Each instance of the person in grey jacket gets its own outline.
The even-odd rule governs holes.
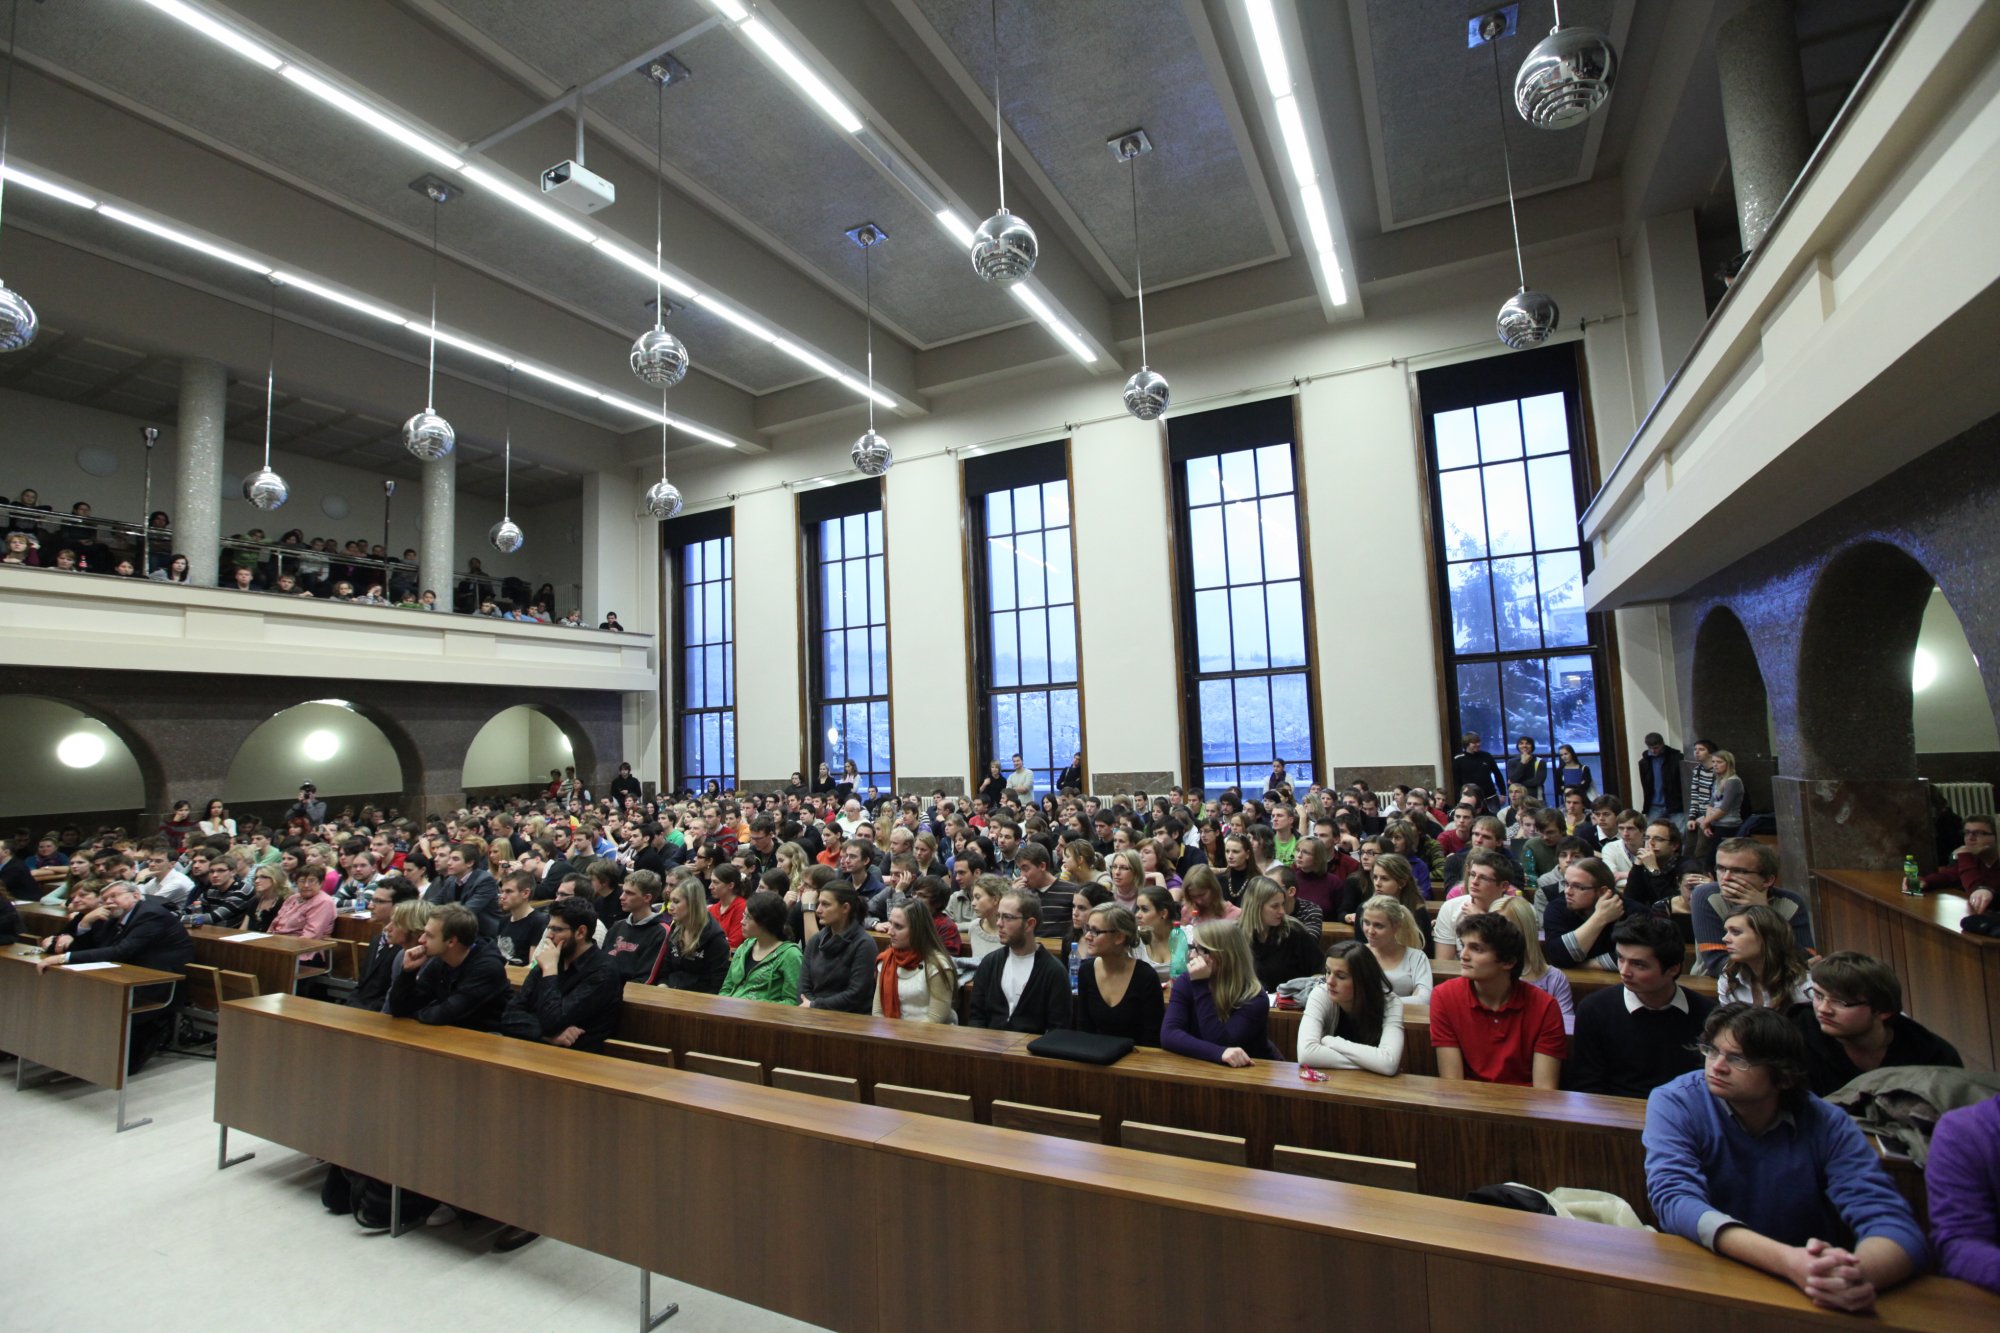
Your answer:
[[[835,880],[819,889],[817,911],[820,928],[804,945],[799,988],[800,1007],[870,1014],[876,978],[876,946],[862,928],[863,901],[850,883]]]
[[[455,902],[464,904],[478,918],[480,935],[488,939],[497,937],[501,918],[498,902],[498,881],[484,865],[480,848],[469,842],[455,845],[446,856],[444,877],[430,885],[425,894],[426,900],[437,906]]]

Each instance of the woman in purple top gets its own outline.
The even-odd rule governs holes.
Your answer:
[[[1191,927],[1186,975],[1175,978],[1161,1031],[1161,1046],[1176,1053],[1237,1067],[1248,1066],[1256,1058],[1274,1058],[1267,1031],[1269,997],[1260,987],[1248,941],[1236,921],[1200,920]]]
[[[1941,1272],[2000,1294],[2000,1097],[1992,1097],[1979,1104],[1947,1112],[1936,1124],[1924,1173],[1932,1233]]]

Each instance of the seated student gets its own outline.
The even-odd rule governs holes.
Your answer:
[[[1165,1004],[1155,969],[1139,963],[1140,937],[1134,914],[1113,902],[1094,905],[1089,911],[1080,939],[1084,958],[1078,970],[1073,1023],[1078,1031],[1125,1037],[1142,1046],[1159,1046]]]
[[[1716,1002],[1678,985],[1685,952],[1677,930],[1663,917],[1641,915],[1619,922],[1612,934],[1622,986],[1599,990],[1578,1003],[1570,1056],[1564,1067],[1562,1085],[1566,1090],[1632,1098],[1646,1098],[1652,1089],[1701,1066],[1694,1047]]]
[[[1110,889],[1102,884],[1090,883],[1075,886],[1065,885],[1070,903],[1070,917],[1065,932],[1061,939],[1059,956],[1072,971],[1072,986],[1075,967],[1082,959],[1081,942],[1090,911],[1097,906],[1115,901]]]
[[[38,970],[73,964],[109,962],[181,974],[194,957],[194,944],[177,914],[162,901],[144,896],[137,885],[122,880],[105,886],[97,906],[81,918],[74,936],[63,950],[44,954],[37,962]],[[177,1024],[183,986],[140,987],[134,1001],[138,1007],[165,1004],[132,1018],[127,1073],[137,1072],[168,1040]]]
[[[1473,915],[1490,913],[1509,886],[1510,863],[1501,853],[1481,847],[1476,847],[1466,855],[1464,874],[1465,895],[1447,900],[1434,921],[1432,931],[1434,958],[1439,961],[1450,961],[1458,957],[1458,927],[1461,920]]]
[[[2000,1295],[2000,1153],[1993,1149],[2000,1140],[2000,1097],[1989,1097],[1978,1104],[1948,1111],[1939,1119],[1932,1136],[1924,1172],[1932,1239],[1938,1251],[1938,1269],[1945,1276],[1961,1279]]]
[[[733,952],[720,994],[725,997],[752,999],[797,1006],[802,955],[800,947],[785,938],[788,914],[781,894],[768,890],[758,890],[745,901],[744,943]]]
[[[866,1014],[871,1012],[877,947],[867,936],[862,919],[864,905],[859,893],[847,881],[834,879],[819,887],[816,903],[818,930],[806,941],[802,954],[799,1002],[802,1007]]]
[[[1508,917],[1524,935],[1524,957],[1521,980],[1546,992],[1557,1002],[1566,1035],[1573,1030],[1575,1018],[1573,993],[1565,972],[1549,964],[1540,942],[1540,926],[1532,907],[1524,896],[1511,895],[1501,899],[1494,911]]]
[[[1924,888],[1966,893],[1969,898],[1969,911],[1975,914],[1991,911],[1996,888],[2000,888],[2000,843],[1996,843],[1996,819],[1993,815],[1977,814],[1964,818],[1961,834],[1962,844],[1954,852],[1950,863],[1923,879]]]
[[[964,927],[963,938],[967,941],[971,957],[977,961],[1002,947],[997,922],[1001,898],[1008,888],[1007,881],[997,876],[977,872],[968,881],[969,889],[965,890],[970,916]],[[955,871],[979,860],[976,854],[968,854],[959,858]]]
[[[1636,919],[1642,913],[1618,892],[1615,875],[1606,861],[1585,855],[1563,870],[1563,892],[1551,898],[1540,920],[1547,960],[1558,968],[1579,967],[1616,971],[1619,962],[1612,943],[1613,926],[1624,918]]]
[[[1515,850],[1529,884],[1535,884],[1544,874],[1559,868],[1559,846],[1565,834],[1562,815],[1555,810],[1544,807],[1535,811],[1532,817],[1532,833],[1520,840]]]
[[[596,904],[591,892],[591,882],[586,874],[570,873],[555,887],[553,898],[579,897],[596,912]],[[592,932],[594,944],[602,947],[605,942],[605,926],[600,916]],[[539,951],[547,937],[545,931],[543,939],[536,943],[535,951]]]
[[[1819,1306],[1853,1312],[1871,1308],[1877,1294],[1922,1270],[1928,1258],[1922,1232],[1860,1130],[1843,1112],[1809,1093],[1805,1080],[1802,1038],[1794,1025],[1770,1009],[1726,1003],[1710,1014],[1702,1034],[1703,1069],[1678,1076],[1649,1094],[1644,1134],[1648,1196],[1663,1230],[1790,1281]],[[1827,1238],[1857,1237],[1850,1251]]]
[[[933,926],[946,953],[956,958],[966,952],[959,926],[944,910],[945,897],[945,881],[935,876],[920,875],[911,880],[907,894],[912,900],[922,903],[931,915]]]
[[[57,954],[65,952],[70,948],[76,936],[84,930],[84,923],[101,905],[100,895],[106,886],[102,881],[86,879],[76,883],[69,891],[67,906],[70,910],[66,923],[53,934],[39,938],[35,943],[47,953]]]
[[[1163,982],[1186,971],[1187,932],[1177,924],[1178,910],[1169,889],[1156,885],[1145,885],[1140,891],[1133,915],[1140,942],[1135,956],[1151,966]]]
[[[1399,899],[1385,895],[1368,899],[1361,906],[1357,937],[1367,945],[1394,994],[1417,1003],[1428,1003],[1433,989],[1433,972],[1430,959],[1423,946],[1423,937],[1411,912]]]
[[[659,876],[649,871],[636,871],[626,875],[621,869],[615,879],[619,884],[619,902],[625,914],[615,919],[607,929],[605,948],[623,982],[644,982],[651,976],[665,943],[665,918],[655,907],[661,886]],[[612,877],[599,873],[608,863],[601,861],[592,867],[593,884],[611,883]]]
[[[1679,893],[1679,873],[1682,839],[1681,833],[1671,820],[1661,819],[1645,824],[1640,850],[1632,856],[1632,866],[1626,877],[1624,889],[1633,903],[1648,907],[1669,901]]]
[[[498,900],[502,921],[495,939],[500,948],[503,961],[509,965],[525,965],[539,946],[550,922],[549,912],[533,907],[533,895],[539,887],[539,879],[533,871],[513,869],[501,878]]]
[[[970,996],[969,1026],[1036,1034],[1070,1026],[1071,996],[1063,965],[1035,938],[1041,910],[1041,894],[1029,888],[1011,888],[1003,895],[996,921],[1003,947],[982,959],[975,973]]]
[[[1325,957],[1325,983],[1312,989],[1307,1001],[1298,1037],[1298,1059],[1300,1064],[1324,1069],[1358,1069],[1386,1076],[1399,1075],[1404,1044],[1403,1002],[1392,989],[1373,953],[1357,940],[1335,941]]]
[[[322,891],[326,871],[316,863],[301,866],[293,880],[293,894],[280,908],[268,927],[268,932],[277,935],[291,935],[305,939],[325,939],[331,936],[338,913],[333,896]]]
[[[708,888],[713,897],[707,908],[709,914],[722,930],[731,951],[742,943],[744,934],[745,900],[741,892],[742,875],[737,865],[731,863],[716,865],[709,877]]]
[[[1697,948],[1697,972],[1718,976],[1729,956],[1722,929],[1729,913],[1741,906],[1767,906],[1788,924],[1799,954],[1811,954],[1814,942],[1807,904],[1801,895],[1778,887],[1779,863],[1776,849],[1750,838],[1733,837],[1725,840],[1715,849],[1715,884],[1695,888],[1690,899],[1693,934]]]
[[[1826,1097],[1867,1071],[1885,1067],[1924,1066],[1962,1067],[1962,1060],[1953,1045],[1902,1013],[1903,994],[1899,979],[1886,963],[1856,951],[1835,951],[1810,966],[1811,1008],[1799,1008],[1791,1014],[1804,1039],[1807,1080],[1813,1094]]]
[[[678,871],[668,892],[668,925],[662,947],[647,978],[647,984],[714,994],[721,988],[730,960],[730,949],[721,925],[708,913],[706,895],[699,877],[689,871]]]
[[[1235,921],[1203,920],[1192,927],[1186,974],[1173,980],[1161,1033],[1161,1046],[1176,1053],[1236,1067],[1248,1066],[1257,1058],[1274,1058],[1267,1031],[1270,997],[1260,986],[1245,933]]]
[[[590,881],[592,898],[602,923],[609,929],[631,910],[624,905],[623,884],[628,871],[615,860],[601,857],[587,864],[587,874]]]
[[[1475,1080],[1556,1089],[1567,1048],[1559,1005],[1544,990],[1522,980],[1526,943],[1521,928],[1508,917],[1491,911],[1467,916],[1457,927],[1460,975],[1437,984],[1431,995],[1431,1033],[1440,1078],[1448,1080]]]
[[[347,1006],[382,1011],[395,977],[398,951],[422,935],[422,923],[428,916],[430,905],[418,901],[415,886],[401,876],[391,876],[377,882],[370,892],[369,908],[372,920],[381,923],[381,929],[370,943],[357,969],[356,983],[345,1002]],[[410,904],[411,912],[401,913],[397,909]]]
[[[955,960],[944,949],[925,904],[906,898],[888,908],[888,948],[879,952],[876,983],[872,999],[872,1012],[877,1016],[914,1022],[956,1024],[954,1005],[959,980]]]
[[[1722,928],[1727,958],[1717,982],[1717,1003],[1745,1003],[1782,1010],[1810,1004],[1814,995],[1808,963],[1794,944],[1794,937],[1778,914],[1770,907],[1741,905],[1729,909]]]
[[[1267,877],[1258,876],[1246,887],[1240,924],[1246,928],[1257,978],[1264,990],[1274,993],[1281,984],[1299,977],[1316,976],[1323,971],[1324,959],[1317,930],[1311,930],[1285,911],[1285,895],[1278,885]]]
[[[534,1018],[542,1040],[549,1044],[599,1052],[616,1031],[622,1007],[624,983],[608,956],[593,944],[595,911],[587,901],[574,896],[557,900],[549,909],[548,938],[540,944],[529,965],[528,973],[513,1003]]]
[[[1242,914],[1240,907],[1226,898],[1220,879],[1211,867],[1197,866],[1187,870],[1181,894],[1180,924],[1184,929],[1204,921],[1233,921]]]
[[[426,921],[422,937],[403,950],[398,971],[389,993],[388,1012],[397,1017],[414,1017],[424,1024],[461,1027],[497,1033],[510,1000],[511,986],[497,946],[481,937],[479,917],[462,903],[449,903],[437,906]]]

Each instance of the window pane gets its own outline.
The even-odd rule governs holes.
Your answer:
[[[1291,449],[1289,445],[1271,445],[1256,450],[1260,494],[1266,497],[1294,492],[1294,482]]]
[[[1016,534],[1017,591],[1022,608],[1046,606],[1045,564],[1042,559],[1043,537],[1038,532]]]
[[[1540,606],[1535,577],[1535,560],[1530,555],[1491,561],[1492,576],[1497,618],[1497,646],[1499,651],[1506,652],[1539,649],[1542,645],[1540,634]]]
[[[1222,497],[1225,502],[1247,500],[1255,497],[1257,493],[1254,456],[1250,451],[1240,451],[1220,456]]]
[[[1527,451],[1531,455],[1569,452],[1570,442],[1564,395],[1559,392],[1520,400]]]
[[[724,661],[725,675],[725,696],[723,701],[725,705],[733,707],[735,700],[734,690],[735,677],[734,649],[733,644],[725,647],[725,657]]]
[[[840,698],[848,695],[844,631],[830,631],[822,635],[824,698]]]
[[[868,599],[867,574],[867,560],[856,559],[843,562],[845,593],[848,611],[846,624],[850,627],[867,625],[871,618],[871,608]]]
[[[1498,664],[1492,663],[1467,663],[1456,667],[1455,680],[1462,734],[1468,732],[1481,735],[1485,748],[1496,754],[1506,753],[1512,740],[1507,736],[1501,707]],[[1451,740],[1455,748],[1459,738],[1454,736]]]
[[[821,586],[822,626],[826,628],[840,628],[846,624],[844,606],[844,586],[841,574],[842,565],[828,564],[821,567]]]
[[[1543,615],[1543,627],[1547,645],[1551,647],[1580,645],[1588,642],[1588,629],[1583,598],[1580,554],[1570,551],[1538,557]]]
[[[700,707],[705,688],[703,673],[703,650],[699,648],[688,648],[683,655],[683,696],[689,707]]]
[[[866,561],[869,588],[868,623],[885,624],[887,619],[885,560],[884,556],[876,555]]]
[[[1049,699],[1046,691],[1035,691],[1022,695],[1020,724],[1022,735],[1022,745],[1020,750],[1029,768],[1049,768]]]
[[[688,586],[682,592],[682,621],[683,641],[687,643],[698,643],[706,641],[700,616],[702,601],[698,586]]]
[[[1538,752],[1547,756],[1552,750],[1547,713],[1547,692],[1542,659],[1501,663],[1501,682],[1507,741],[1510,750],[1516,738],[1526,735],[1535,740]]]
[[[712,582],[705,585],[705,611],[704,624],[710,636],[719,636],[723,624],[724,586],[718,582]]]
[[[1527,552],[1533,549],[1523,466],[1519,462],[1483,468],[1490,548],[1492,555],[1508,555]]]
[[[1043,487],[1043,522],[1046,527],[1054,528],[1068,525],[1070,520],[1067,482],[1059,480],[1045,483]]]
[[[683,547],[683,567],[682,578],[689,583],[697,583],[703,580],[703,543],[695,543]]]
[[[725,688],[724,650],[717,645],[704,649],[705,659],[704,668],[705,690],[701,697],[701,706],[715,708],[726,705]]]
[[[1442,475],[1437,479],[1443,521],[1446,557],[1452,560],[1483,558],[1487,554],[1484,502],[1479,470],[1475,468]]]
[[[878,509],[865,514],[866,523],[867,549],[870,555],[881,555],[883,551],[883,537],[882,514]]]
[[[987,529],[990,534],[1004,535],[1012,532],[1011,509],[1011,497],[1008,492],[1000,491],[989,494],[986,498],[987,514]]]
[[[847,516],[840,520],[843,532],[844,558],[851,558],[865,554],[867,549],[867,515],[862,514]]]
[[[1052,692],[1050,700],[1053,747],[1050,767],[1060,770],[1082,749],[1082,740],[1078,692],[1072,689]],[[1051,774],[1051,784],[1055,775]]]
[[[1004,766],[1009,755],[1020,751],[1018,697],[1012,694],[1002,694],[993,696],[994,740],[994,750],[986,759],[998,758]]]
[[[1549,676],[1551,687],[1551,703],[1556,739],[1582,751],[1599,745],[1597,709],[1593,661],[1588,655],[1549,658]]]
[[[1308,760],[1312,750],[1307,677],[1303,674],[1287,674],[1270,678],[1276,756],[1291,763]],[[1293,773],[1294,778],[1311,781],[1308,771]]]
[[[1260,507],[1266,568],[1264,578],[1271,580],[1295,579],[1299,577],[1299,548],[1296,517],[1297,502],[1294,496],[1262,500]]]
[[[1028,486],[1013,491],[1017,531],[1022,532],[1038,529],[1042,526],[1041,492],[1039,486]]]
[[[1522,453],[1519,412],[1515,401],[1509,401],[1480,405],[1476,410],[1482,461],[1487,463],[1520,457]]]
[[[1536,550],[1561,549],[1580,545],[1580,536],[1577,528],[1573,476],[1567,454],[1532,459],[1528,466]]]
[[[1454,651],[1463,654],[1492,652],[1496,643],[1489,571],[1485,561],[1473,561],[1448,566],[1448,571]]]
[[[871,671],[871,693],[887,694],[889,687],[887,632],[885,627],[877,626],[869,631]]]
[[[1076,626],[1073,608],[1063,606],[1051,613],[1048,620],[1050,681],[1054,683],[1075,682],[1078,678]]]
[[[1227,581],[1221,512],[1218,507],[1192,511],[1189,516],[1190,532],[1190,553],[1194,588],[1219,587]]]
[[[1434,415],[1433,421],[1438,467],[1445,470],[1469,466],[1478,461],[1478,446],[1472,408],[1467,408]]]
[[[1256,582],[1264,577],[1258,507],[1254,502],[1225,504],[1224,509],[1228,551],[1228,580],[1233,584]]]
[[[990,606],[995,610],[1013,610],[1017,604],[1014,582],[1014,555],[1010,544],[1006,539],[994,538],[985,543],[988,569]]]
[[[722,714],[723,771],[733,787],[736,777],[735,714],[733,710]]]
[[[1201,726],[1201,757],[1204,764],[1233,763],[1235,758],[1235,714],[1232,684],[1229,680],[1201,681],[1198,690],[1199,715]]]
[[[1014,686],[1020,683],[1020,657],[1016,626],[1017,616],[1013,613],[1000,613],[991,617],[992,633],[993,682],[997,686]]]
[[[1233,624],[1234,670],[1260,670],[1270,665],[1266,634],[1264,589],[1261,585],[1230,589],[1230,599]]]
[[[1049,681],[1048,662],[1047,615],[1046,611],[1021,611],[1019,618],[1021,640],[1020,677],[1023,685],[1044,685]]]
[[[1230,640],[1228,594],[1227,590],[1217,589],[1195,593],[1198,670],[1203,673],[1228,671],[1232,669],[1232,649]]]
[[[1217,504],[1221,496],[1219,485],[1219,459],[1215,457],[1205,457],[1188,460],[1184,465],[1187,481],[1190,507]]]
[[[1049,605],[1070,605],[1075,602],[1070,531],[1066,528],[1050,532],[1046,540],[1043,555],[1047,566],[1046,575]]]
[[[1238,678],[1234,683],[1238,756],[1240,762],[1266,764],[1273,757],[1272,742],[1271,707],[1268,680],[1263,677]]]
[[[1306,663],[1305,627],[1300,583],[1293,581],[1267,585],[1268,621],[1270,640],[1270,665],[1274,667],[1301,666]]]
[[[820,560],[825,561],[836,561],[842,558],[841,525],[839,520],[828,520],[819,524],[820,538]]]

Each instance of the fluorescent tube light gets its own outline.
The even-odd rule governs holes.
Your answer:
[[[226,249],[178,230],[110,205],[99,205],[99,214],[174,243],[259,274],[269,274],[271,270],[259,261]]]
[[[711,5],[721,13],[724,18],[732,22],[742,22],[749,17],[748,12],[739,0],[710,0]]]
[[[11,166],[0,169],[0,176],[6,180],[27,189],[85,209],[94,209],[98,207],[97,201],[87,196]]]
[[[280,72],[285,79],[386,136],[453,170],[464,169],[464,161],[452,151],[421,133],[297,65],[287,65]]]
[[[1309,184],[1301,188],[1301,204],[1307,221],[1311,242],[1321,260],[1328,284],[1330,297],[1334,305],[1346,304],[1347,291],[1335,249],[1328,213],[1318,185]]]
[[[780,337],[775,340],[773,344],[778,350],[792,357],[825,377],[839,379],[844,373],[815,353],[787,339]]]
[[[428,321],[408,320],[404,326],[427,338],[434,335],[437,342],[501,364],[510,364],[513,358],[510,353],[482,345],[441,329],[433,329]]]
[[[1275,99],[1274,107],[1296,186],[1302,187],[1312,184],[1318,177],[1311,150],[1311,146],[1297,100],[1294,96],[1288,94]]]
[[[696,294],[691,297],[692,301],[700,307],[741,331],[766,342],[775,343],[782,341],[778,334],[758,321],[711,296]]]
[[[605,392],[590,385],[528,362],[516,360],[512,364],[514,369],[522,374],[557,386],[591,399],[604,399]]]
[[[1099,358],[1077,333],[1066,325],[1033,289],[1020,282],[1008,287],[1009,292],[1073,354],[1086,364],[1094,364]]]
[[[771,29],[762,20],[752,18],[742,22],[739,29],[802,91],[843,130],[849,133],[858,133],[864,125],[853,110]]]
[[[406,317],[388,309],[284,271],[275,271],[270,275],[273,281],[286,286],[294,287],[326,300],[390,323],[404,325],[408,323]]]
[[[180,0],[142,0],[149,6],[199,32],[223,46],[271,71],[278,71],[285,61],[267,48],[244,34]]]
[[[1271,0],[1243,0],[1270,95],[1275,98],[1292,92],[1292,82],[1282,36]]]
[[[698,292],[678,278],[655,265],[651,257],[623,246],[601,234],[594,239],[594,246],[611,258],[650,280],[657,280],[670,293],[688,301],[696,299]]]
[[[482,167],[465,165],[462,172],[468,180],[492,192],[498,197],[563,233],[588,244],[596,241],[596,234],[543,204],[539,198],[522,187]]]
[[[975,233],[971,225],[953,210],[947,208],[936,211],[934,215],[941,226],[962,247],[969,250],[975,239]]]
[[[843,385],[863,397],[869,397],[880,406],[890,409],[898,408],[897,400],[878,389],[871,391],[865,381],[843,372],[834,377]]]

